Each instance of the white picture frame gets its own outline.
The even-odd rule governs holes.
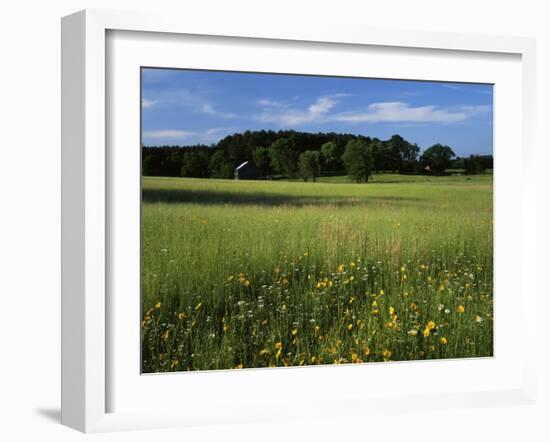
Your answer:
[[[297,417],[326,416],[345,413],[367,414],[373,410],[405,410],[412,405],[426,409],[528,403],[534,402],[536,361],[531,350],[535,345],[535,325],[532,320],[525,324],[524,333],[528,347],[518,356],[522,374],[508,386],[451,393],[430,392],[424,395],[397,395],[392,392],[375,400],[367,396],[349,397],[336,393],[327,400],[314,402],[312,407],[299,407],[290,412],[276,403],[270,406],[252,403],[240,408],[241,416],[231,411],[215,410],[210,414],[198,406],[195,413],[177,408],[125,411],[110,411],[108,396],[113,387],[109,375],[113,358],[109,341],[108,329],[113,319],[107,292],[109,286],[108,245],[113,239],[107,221],[113,208],[109,185],[108,135],[105,122],[109,119],[107,68],[109,52],[106,37],[108,32],[148,32],[157,35],[185,35],[264,40],[316,44],[335,44],[352,47],[365,46],[383,48],[422,49],[444,52],[468,52],[482,58],[484,54],[508,54],[521,58],[521,134],[522,184],[517,202],[522,204],[518,217],[522,274],[519,309],[523,312],[537,302],[533,276],[536,245],[535,228],[536,185],[533,171],[535,159],[535,44],[533,39],[408,31],[394,31],[333,26],[327,27],[276,25],[222,25],[201,20],[107,11],[87,10],[62,18],[62,352],[62,423],[83,432],[193,425],[226,422],[247,422]],[[242,371],[237,376],[254,378],[256,383],[265,381],[270,375],[263,371]],[[302,369],[284,370],[286,378],[303,379]],[[222,372],[209,379],[218,386],[228,374]],[[347,371],[345,376],[357,375],[357,367],[336,367]]]

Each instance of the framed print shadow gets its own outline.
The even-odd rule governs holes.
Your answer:
[[[451,358],[487,357],[493,355],[493,128],[493,84],[480,84],[148,68],[141,68],[142,179],[141,256],[142,299],[141,336],[143,372],[253,368]]]
[[[327,417],[534,403],[536,326],[529,313],[536,302],[536,212],[534,108],[534,41],[521,38],[331,27],[329,33],[315,27],[245,23],[216,24],[208,20],[92,10],[62,18],[62,424],[87,432]]]

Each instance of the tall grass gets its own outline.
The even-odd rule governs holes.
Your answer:
[[[470,179],[455,177],[401,182],[387,178],[368,184],[305,183],[143,178],[142,243],[142,351],[144,372],[152,372],[335,363],[488,356],[492,355],[492,183],[490,175]]]

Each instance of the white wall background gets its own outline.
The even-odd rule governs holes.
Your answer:
[[[540,194],[549,195],[544,162],[550,159],[544,140],[550,116],[546,103],[550,97],[550,16],[544,1],[524,0],[520,2],[465,0],[446,2],[440,0],[332,1],[279,0],[270,2],[239,0],[202,0],[194,2],[159,0],[52,0],[13,0],[3,4],[0,13],[0,189],[1,205],[0,228],[0,438],[7,441],[30,440],[82,440],[85,436],[59,425],[60,387],[60,89],[60,17],[84,8],[167,11],[173,14],[194,14],[226,20],[291,21],[308,20],[325,27],[333,23],[395,28],[532,36],[538,39],[538,72],[539,181]],[[156,437],[195,440],[292,440],[300,438],[315,440],[339,440],[376,437],[392,440],[518,440],[526,438],[541,440],[550,435],[545,419],[550,415],[550,383],[541,375],[539,404],[534,406],[448,411],[371,416],[362,420],[339,420],[173,430],[95,435],[94,440],[149,440]],[[541,301],[533,310],[533,316],[539,315],[540,372],[550,372],[549,329],[546,319],[549,306],[544,278],[548,260],[544,251],[549,244],[546,226],[550,225],[548,203],[540,206],[539,288]]]

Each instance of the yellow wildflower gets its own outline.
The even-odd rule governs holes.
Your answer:
[[[178,319],[181,320],[185,319],[186,316],[184,312],[180,312],[179,314],[178,312]]]
[[[351,323],[347,325],[348,332],[349,331],[351,331],[353,327],[353,323],[352,325]]]
[[[344,265],[342,264],[340,264],[337,269],[338,272],[340,273],[344,272]]]
[[[161,303],[160,301],[156,303],[155,306],[156,309],[160,309],[161,307]]]
[[[296,336],[298,333],[298,329],[296,328],[291,331],[292,336]]]
[[[457,307],[456,305],[456,312],[460,314],[460,313],[464,313],[465,309],[466,308],[462,305],[458,305]]]
[[[237,369],[241,369],[243,368],[243,364],[241,363],[240,363],[233,368]]]
[[[439,340],[440,344],[445,345],[449,342],[448,341],[447,338],[446,338],[442,336]]]

